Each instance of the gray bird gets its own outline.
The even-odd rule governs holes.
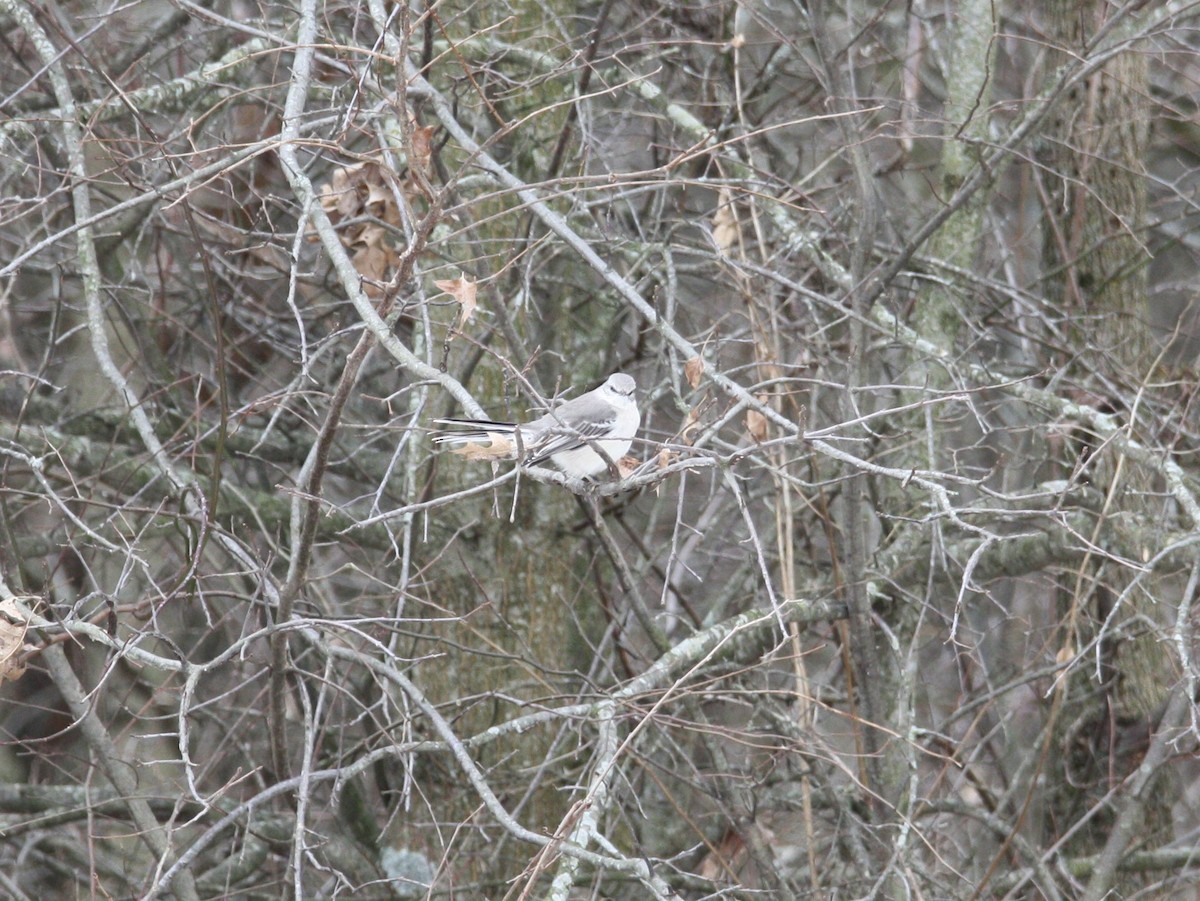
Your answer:
[[[614,373],[599,387],[556,407],[538,419],[522,424],[484,420],[457,419],[435,420],[437,424],[461,428],[436,433],[433,439],[436,444],[460,445],[508,440],[513,445],[506,456],[515,457],[519,451],[525,465],[535,465],[549,459],[567,475],[577,478],[587,478],[606,471],[628,451],[640,423],[640,413],[634,395],[637,385],[632,377],[623,373]]]

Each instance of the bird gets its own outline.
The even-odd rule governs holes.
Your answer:
[[[457,446],[490,442],[494,447],[477,455],[488,458],[520,456],[524,465],[536,465],[548,459],[567,475],[578,479],[589,479],[607,470],[629,450],[640,423],[641,415],[635,398],[636,382],[629,374],[613,373],[600,387],[555,407],[540,418],[521,424],[488,420],[462,419],[437,419],[434,424],[456,427],[452,430],[440,430],[432,437],[435,444]]]

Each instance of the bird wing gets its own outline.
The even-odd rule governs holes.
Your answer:
[[[527,456],[526,464],[535,465],[560,452],[585,446],[589,441],[608,437],[618,417],[618,411],[613,405],[598,397],[586,395],[562,404],[550,413],[520,428]]]

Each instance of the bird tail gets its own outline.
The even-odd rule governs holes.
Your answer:
[[[447,426],[452,428],[435,430],[432,440],[439,444],[443,443],[458,445],[492,440],[492,436],[511,436],[515,430],[515,423],[474,419],[435,419],[434,424],[440,426]]]

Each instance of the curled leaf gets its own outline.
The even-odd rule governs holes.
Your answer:
[[[695,356],[686,361],[684,369],[685,376],[691,388],[696,389],[700,383],[705,367],[703,359],[699,356]]]

